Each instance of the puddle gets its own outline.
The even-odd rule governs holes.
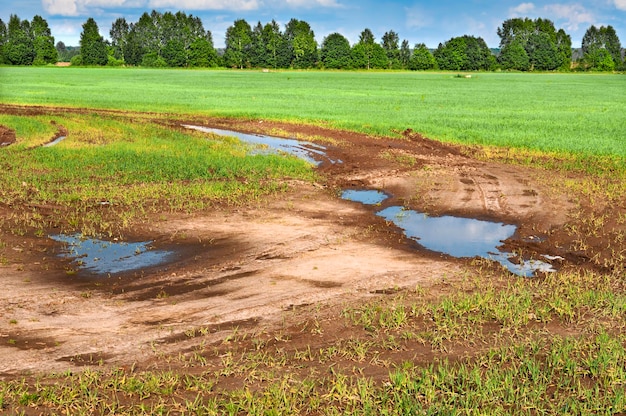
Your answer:
[[[516,226],[512,225],[474,219],[449,216],[431,217],[426,214],[396,206],[392,206],[381,211],[376,214],[382,217],[403,229],[406,236],[417,241],[421,245],[430,250],[451,255],[458,258],[471,258],[476,256],[497,261],[513,273],[520,276],[531,277],[537,272],[556,272],[549,263],[536,260],[521,261],[518,265],[510,260],[516,257],[513,253],[503,252],[497,248],[502,245],[503,241],[511,237],[516,232]]]
[[[375,205],[379,204],[388,198],[389,196],[383,192],[375,190],[346,190],[342,192],[341,197],[343,199],[362,203],[366,205]]]
[[[86,238],[80,234],[68,235],[50,235],[53,240],[66,244],[65,250],[60,256],[74,259],[74,263],[80,268],[96,274],[112,274],[140,269],[146,267],[154,266],[166,262],[173,253],[169,251],[157,250],[152,250],[150,246],[151,242],[138,242],[134,243],[122,242],[111,242],[90,238]]]
[[[59,136],[59,137],[52,141],[43,145],[43,147],[51,147],[59,143],[65,139],[66,139],[67,136]]]
[[[376,215],[392,222],[404,231],[405,236],[414,240],[427,249],[460,258],[467,258],[480,257],[497,261],[513,273],[520,276],[531,277],[538,272],[556,272],[551,264],[538,260],[521,260],[514,254],[498,250],[504,241],[514,235],[517,227],[513,225],[467,218],[449,216],[433,217],[426,214],[396,206],[392,206],[379,211]],[[376,190],[346,190],[341,193],[341,199],[358,202],[368,205],[377,205],[389,198],[389,194]],[[543,256],[548,260],[554,260],[548,256]]]
[[[278,153],[283,152],[305,160],[317,166],[326,160],[332,163],[338,163],[338,161],[330,160],[325,153],[326,147],[315,143],[293,139],[288,139],[256,134],[248,134],[234,131],[218,129],[192,125],[183,125],[183,127],[207,133],[230,137],[235,137],[244,142],[258,146],[252,153],[257,154]]]

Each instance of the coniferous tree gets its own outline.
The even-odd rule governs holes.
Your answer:
[[[3,20],[1,18],[0,21],[0,64],[4,64],[5,62],[5,46],[7,42],[8,33],[7,32],[7,27]]]
[[[100,35],[98,26],[93,18],[89,18],[83,25],[83,30],[80,37],[80,42],[82,65],[106,65],[108,61],[108,55],[107,46],[102,36]]]
[[[58,53],[55,47],[54,38],[48,25],[47,21],[40,16],[35,15],[31,24],[31,33],[35,53],[34,64],[36,65],[55,64],[58,60]]]
[[[30,23],[26,20],[22,21],[17,15],[11,15],[7,28],[7,40],[4,49],[5,61],[10,64],[15,65],[32,65],[36,55],[32,39]]]
[[[290,52],[288,43],[278,24],[275,20],[273,20],[264,26],[262,36],[266,51],[267,56],[266,61],[267,65],[273,68],[287,68],[290,64]]]
[[[381,40],[381,45],[385,51],[388,60],[388,64],[389,68],[397,69],[401,67],[400,60],[399,37],[397,33],[392,30],[384,34]]]
[[[408,40],[404,39],[401,45],[400,52],[400,63],[402,68],[405,69],[409,68],[409,65],[411,57],[411,51],[410,49]]]

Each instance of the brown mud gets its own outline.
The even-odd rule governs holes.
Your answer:
[[[560,269],[595,267],[584,252],[576,251],[564,225],[573,223],[571,213],[585,208],[581,199],[573,200],[559,185],[563,174],[538,168],[484,161],[474,157],[475,149],[438,143],[411,131],[401,132],[401,138],[382,138],[322,127],[265,121],[198,118],[184,122],[254,133],[281,134],[314,140],[324,138],[328,156],[343,163],[320,165],[320,182],[313,184],[290,181],[290,192],[247,206],[225,206],[193,214],[163,214],[135,227],[128,240],[152,240],[155,247],[179,252],[173,262],[139,271],[97,278],[67,272],[69,262],[58,256],[60,245],[31,234],[15,236],[7,224],[1,229],[0,266],[0,376],[5,378],[31,372],[64,371],[88,366],[153,368],[160,366],[158,357],[184,355],[200,343],[219,343],[232,330],[260,332],[280,328],[296,349],[303,345],[331,343],[346,329],[330,318],[340,307],[418,287],[431,287],[471,272],[475,266],[471,259],[457,259],[422,249],[413,241],[402,238],[395,227],[373,214],[373,208],[338,198],[340,190],[370,188],[390,192],[391,202],[435,215],[448,214],[517,224],[517,232],[506,244],[508,248],[532,255],[548,254],[564,258],[555,265]],[[92,111],[1,105],[0,113],[31,115]],[[325,324],[323,335],[313,336],[301,330],[315,317]],[[0,126],[0,144],[15,141],[15,133]],[[4,205],[0,200],[0,214],[7,216],[25,207]],[[156,116],[154,121],[180,128],[181,121]],[[433,352],[426,348],[409,353],[427,361]],[[189,334],[203,332],[201,340]],[[498,269],[498,264],[481,265]]]

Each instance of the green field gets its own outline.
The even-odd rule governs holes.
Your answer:
[[[450,73],[384,72],[292,72],[118,69],[102,68],[25,68],[3,67],[0,71],[3,86],[0,92],[0,102],[39,105],[55,105],[157,112],[198,114],[287,120],[329,124],[336,127],[383,135],[391,135],[408,128],[435,139],[458,142],[594,155],[626,156],[624,137],[626,121],[626,77],[621,75],[478,73],[466,78]]]

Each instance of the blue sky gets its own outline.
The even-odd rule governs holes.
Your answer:
[[[515,17],[548,18],[571,35],[573,47],[580,47],[583,35],[590,25],[612,25],[620,38],[622,45],[626,46],[626,0],[523,0],[519,1],[455,0],[422,1],[412,0],[378,1],[374,0],[0,0],[0,18],[7,23],[11,14],[30,20],[38,14],[48,21],[56,41],[62,41],[67,45],[77,46],[84,21],[91,16],[95,19],[103,36],[108,39],[112,22],[119,17],[125,17],[129,23],[136,22],[144,11],[181,11],[201,18],[206,29],[212,31],[215,47],[223,47],[225,30],[237,19],[244,18],[252,25],[259,21],[264,24],[274,19],[283,27],[293,17],[310,23],[319,43],[330,33],[339,32],[355,43],[363,29],[370,28],[379,42],[385,32],[392,30],[398,33],[401,40],[407,39],[410,44],[423,43],[433,48],[455,36],[471,35],[483,38],[490,47],[498,47],[497,28],[507,19]]]

